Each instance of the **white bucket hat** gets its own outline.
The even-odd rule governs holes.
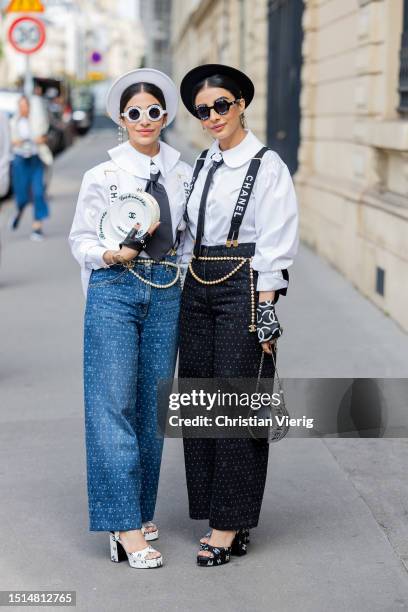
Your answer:
[[[166,104],[167,116],[167,120],[166,125],[169,125],[174,119],[176,115],[178,103],[178,91],[173,81],[164,73],[155,69],[145,68],[130,71],[124,74],[114,81],[108,92],[106,102],[106,109],[108,114],[115,123],[120,125],[120,100],[123,92],[131,85],[143,82],[149,83],[157,86],[163,93]]]

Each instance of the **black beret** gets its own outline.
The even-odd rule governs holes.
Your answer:
[[[192,69],[184,77],[181,83],[180,90],[182,100],[185,106],[190,113],[196,116],[192,94],[194,87],[203,80],[215,75],[225,76],[232,80],[240,90],[241,94],[245,101],[247,108],[254,97],[254,85],[250,78],[238,69],[229,66],[218,64],[205,64]]]

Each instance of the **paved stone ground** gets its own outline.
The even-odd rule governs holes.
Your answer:
[[[28,242],[31,215],[28,211],[17,233],[12,235],[5,228],[12,209],[10,202],[0,208],[0,222],[3,247],[0,275],[1,320],[0,385],[0,476],[2,484],[0,582],[2,589],[76,589],[78,610],[91,612],[132,609],[207,611],[215,608],[227,611],[332,612],[391,612],[408,609],[407,441],[398,439],[288,439],[271,447],[269,473],[260,526],[253,532],[249,555],[216,570],[195,567],[196,544],[206,524],[188,519],[182,448],[179,440],[166,440],[156,517],[161,527],[160,547],[167,565],[156,572],[140,572],[109,562],[108,534],[88,532],[81,367],[83,301],[77,264],[71,256],[66,242],[82,172],[104,158],[106,149],[114,143],[115,132],[100,130],[84,138],[57,161],[51,188],[52,217],[47,226],[47,240],[41,244]],[[408,337],[398,327],[358,293],[344,279],[307,249],[302,248],[291,278],[291,291],[278,308],[286,333],[280,344],[280,376],[407,377]]]

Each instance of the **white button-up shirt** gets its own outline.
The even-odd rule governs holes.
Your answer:
[[[25,157],[29,157],[38,154],[38,149],[33,137],[29,119],[28,117],[20,117],[17,121],[17,131],[19,136],[19,140],[23,141],[22,145],[13,146],[13,153],[20,156]]]
[[[264,155],[239,232],[239,243],[253,242],[257,244],[251,266],[258,272],[257,291],[275,290],[287,287],[287,281],[283,279],[281,270],[291,266],[298,247],[298,209],[296,196],[289,170],[276,152],[268,150]],[[221,152],[216,139],[208,151],[203,167],[198,176],[188,204],[189,228],[192,234],[185,237],[183,262],[193,249],[193,239],[196,235],[198,215],[201,196],[208,171],[212,164],[213,157],[222,154],[224,162],[216,171],[208,194],[202,243],[208,246],[225,245],[236,203],[252,157],[264,146],[250,130],[245,137],[237,146]],[[235,250],[231,247],[231,256]]]
[[[86,296],[91,270],[108,267],[102,257],[107,248],[100,243],[97,233],[97,224],[103,210],[109,207],[109,174],[113,169],[119,194],[135,192],[138,188],[144,189],[150,177],[152,160],[160,172],[159,182],[165,187],[169,199],[174,241],[185,207],[185,202],[192,171],[191,167],[180,160],[180,153],[165,143],[160,141],[160,152],[153,158],[138,152],[128,141],[108,151],[111,161],[104,162],[87,171],[84,175],[69,236],[69,243],[73,255],[81,267],[81,276],[83,291]],[[183,251],[183,240],[177,252],[179,260]],[[143,251],[138,257],[147,256]]]

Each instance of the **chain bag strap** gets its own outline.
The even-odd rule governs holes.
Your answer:
[[[268,427],[268,433],[267,442],[269,443],[278,442],[286,436],[290,427],[288,422],[290,416],[287,409],[283,390],[276,365],[276,360],[272,349],[272,357],[274,365],[274,375],[272,387],[272,393],[274,388],[276,379],[279,388],[280,402],[276,407],[271,401],[268,412],[273,424]],[[262,351],[256,387],[256,394],[258,392],[261,381],[262,372],[265,355],[264,351]],[[249,431],[254,439],[259,440],[253,433],[251,428],[249,426]],[[277,341],[275,344],[275,355],[277,355]],[[281,420],[281,424],[279,424],[277,419]]]

